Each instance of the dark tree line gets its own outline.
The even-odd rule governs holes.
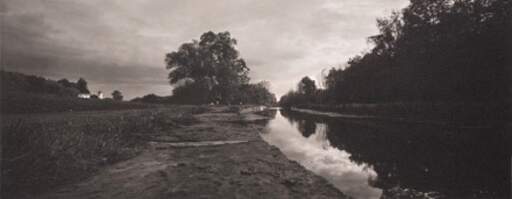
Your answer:
[[[182,44],[178,50],[167,54],[165,60],[167,65],[166,68],[170,70],[169,77],[170,83],[174,85],[173,95],[170,101],[174,103],[198,104],[272,104],[276,101],[274,95],[269,92],[266,83],[250,84],[248,75],[249,69],[244,60],[239,55],[239,51],[235,48],[237,41],[227,32],[216,33],[209,31],[200,36],[200,40]]]
[[[307,76],[302,78],[300,82],[298,83],[296,91],[293,90],[282,96],[280,100],[280,105],[283,106],[288,106],[302,104],[320,103],[321,100],[318,99],[321,94],[322,91],[317,89],[316,82]]]
[[[87,81],[85,79],[81,78],[79,78],[76,83],[72,82],[68,81],[70,80],[64,79],[59,80],[56,82],[63,86],[67,88],[73,88],[77,89],[80,93],[85,93],[89,94],[90,92],[87,85]]]
[[[76,97],[78,93],[89,93],[86,80],[81,78],[76,82],[71,82],[67,79],[63,79],[56,81],[37,76],[31,75],[27,75],[20,73],[4,71],[0,71],[1,81],[1,92],[7,95],[13,93],[26,93],[43,94],[47,94],[59,96],[63,96]]]
[[[281,98],[281,103],[327,103],[334,104],[358,102],[366,103],[412,101],[454,101],[477,102],[498,102],[509,97],[511,85],[508,59],[512,54],[510,47],[511,36],[512,10],[510,1],[499,0],[411,0],[410,5],[386,18],[376,20],[380,34],[368,38],[374,46],[370,51],[350,59],[345,68],[332,68],[324,79],[325,89],[315,91],[315,97],[309,96],[307,101],[302,100],[305,96],[301,91],[291,92]]]

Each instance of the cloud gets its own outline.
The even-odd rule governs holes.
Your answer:
[[[316,76],[322,69],[338,65],[367,48],[366,37],[377,33],[375,19],[386,15],[393,10],[405,6],[406,0],[385,0],[381,1],[361,0],[323,0],[309,1],[283,0],[279,1],[267,0],[221,0],[217,1],[179,0],[174,1],[160,0],[145,1],[97,0],[6,0],[2,9],[4,57],[7,63],[2,68],[52,77],[84,76],[93,85],[105,85],[101,88],[109,90],[121,88],[130,91],[124,94],[129,98],[144,92],[162,94],[168,94],[167,89],[162,89],[161,85],[166,81],[164,55],[177,49],[181,43],[197,39],[202,33],[210,30],[218,32],[228,30],[238,41],[238,48],[251,68],[251,76],[254,81],[268,80],[273,84],[272,90],[280,96],[293,87],[298,80],[304,75]],[[144,88],[137,92],[135,88]]]

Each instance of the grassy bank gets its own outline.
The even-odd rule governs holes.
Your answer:
[[[168,107],[164,109],[154,109],[93,112],[69,112],[57,114],[28,114],[4,116],[1,127],[2,133],[2,196],[6,198],[16,198],[46,190],[59,185],[82,179],[89,176],[103,166],[132,157],[139,153],[145,146],[144,137],[158,132],[163,128],[177,128],[182,120],[186,120],[194,113],[202,112],[205,108],[195,107]]]
[[[113,110],[136,109],[156,107],[157,105],[129,102],[120,102],[109,99],[102,100],[96,99],[81,99],[74,97],[61,97],[53,95],[36,94],[20,92],[13,92],[9,93],[3,92],[0,98],[1,106],[1,114],[26,113],[38,113],[61,112],[77,111],[96,110]]]
[[[496,103],[494,104],[472,103],[424,102],[409,102],[405,103],[393,103],[371,104],[358,104],[358,103],[334,105],[308,104],[293,106],[298,108],[329,112],[333,112],[345,114],[366,115],[384,117],[403,118],[419,120],[431,120],[469,124],[486,124],[500,122],[504,121],[507,111],[503,104]]]

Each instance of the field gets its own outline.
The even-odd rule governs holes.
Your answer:
[[[156,105],[128,102],[120,102],[109,99],[100,100],[96,99],[81,99],[74,97],[66,97],[47,94],[38,94],[23,92],[3,92],[0,97],[1,105],[1,114],[28,113],[40,113],[63,112],[81,111],[100,110],[112,110],[135,109],[158,107]]]
[[[157,133],[163,128],[172,128],[177,127],[179,123],[189,122],[191,114],[206,110],[200,107],[178,107],[169,106],[165,108],[155,109],[108,111],[92,111],[43,114],[23,114],[3,115],[1,128],[2,132],[2,195],[7,198],[20,197],[24,194],[32,194],[49,189],[53,187],[83,179],[98,171],[103,166],[118,162],[136,156],[145,146],[145,136]]]

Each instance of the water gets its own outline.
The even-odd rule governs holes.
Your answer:
[[[355,198],[393,198],[398,197],[415,198],[508,198],[510,187],[510,152],[508,147],[509,137],[495,129],[462,129],[455,127],[432,126],[415,124],[395,123],[361,119],[348,120],[295,112],[277,111],[275,118],[269,122],[261,136],[267,142],[278,147],[289,159],[296,161],[309,170],[323,177],[344,193]]]

